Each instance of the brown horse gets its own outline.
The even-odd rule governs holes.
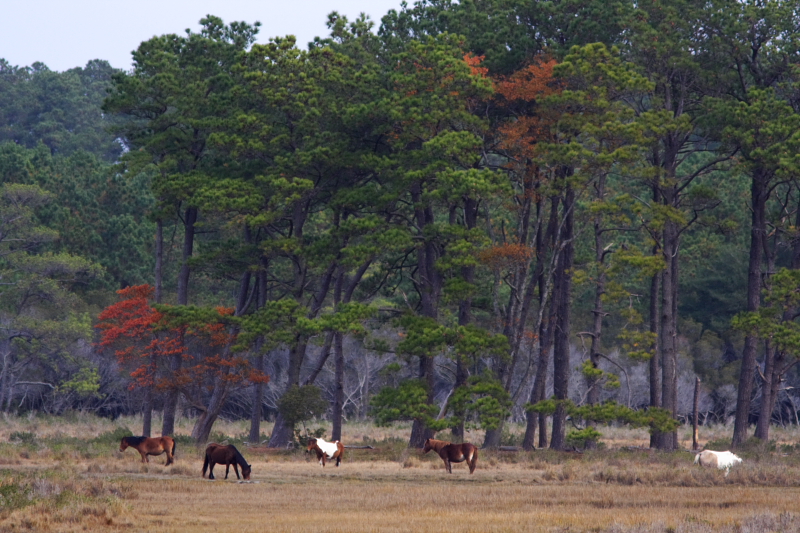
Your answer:
[[[435,450],[443,460],[448,473],[452,473],[451,467],[451,463],[457,463],[466,461],[469,466],[470,474],[472,474],[476,468],[478,456],[478,448],[470,443],[455,444],[448,442],[430,438],[424,443],[423,454],[431,450]]]
[[[156,437],[132,436],[122,437],[120,444],[120,453],[129,447],[136,449],[141,454],[141,461],[150,463],[147,456],[152,455],[156,456],[166,453],[167,459],[165,466],[172,464],[174,462],[175,446],[174,440],[168,436]]]
[[[241,479],[239,475],[238,466],[242,467],[242,477],[246,480],[250,480],[251,470],[251,465],[249,465],[235,446],[231,445],[223,445],[212,443],[207,446],[205,453],[205,459],[202,473],[205,478],[207,469],[209,473],[208,478],[214,480],[213,469],[216,463],[226,464],[226,469],[225,480],[228,476],[230,467],[232,464],[238,479]]]
[[[320,464],[324,467],[327,459],[335,459],[337,468],[339,466],[344,454],[344,446],[340,441],[328,442],[320,438],[318,439],[312,438],[308,440],[307,452],[315,451]]]

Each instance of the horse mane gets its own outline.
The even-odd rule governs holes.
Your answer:
[[[249,466],[248,464],[242,455],[234,445],[230,445],[230,447],[234,452],[237,463],[242,466]]]
[[[121,439],[126,442],[130,446],[135,447],[139,445],[149,437],[143,436],[126,436]]]
[[[453,444],[449,441],[445,441],[431,438],[428,440],[432,449],[436,451],[437,453],[446,446]]]

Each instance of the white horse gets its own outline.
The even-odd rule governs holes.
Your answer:
[[[727,477],[731,467],[742,462],[742,459],[729,451],[720,452],[709,450],[704,450],[696,455],[694,463],[706,467],[715,467],[721,470],[726,470],[725,476]]]

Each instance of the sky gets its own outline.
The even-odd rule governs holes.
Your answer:
[[[335,10],[352,20],[365,11],[378,27],[382,16],[390,9],[399,9],[401,0],[138,0],[123,2],[108,0],[11,0],[4,3],[0,23],[0,56],[14,66],[28,66],[37,61],[44,63],[52,70],[62,71],[78,66],[83,67],[91,59],[105,59],[114,67],[128,70],[131,66],[131,52],[142,42],[154,36],[170,33],[183,34],[185,29],[199,30],[199,20],[207,14],[217,15],[226,23],[234,21],[262,22],[257,42],[265,42],[271,37],[292,34],[298,38],[298,46],[303,47],[316,36],[327,36],[327,14]]]

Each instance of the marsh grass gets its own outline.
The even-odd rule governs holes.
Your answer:
[[[51,469],[7,470],[0,471],[0,531],[85,531],[101,527],[107,530],[130,527],[131,523],[127,519],[127,510],[122,501],[138,496],[129,482],[84,478],[68,468],[59,467]]]
[[[203,447],[196,447],[188,436],[193,421],[184,419],[178,425],[176,464],[164,467],[165,456],[153,457],[144,465],[135,451],[118,452],[119,439],[141,425],[137,418],[110,421],[76,413],[64,419],[41,417],[10,417],[0,420],[0,531],[263,531],[266,523],[274,531],[583,531],[626,533],[800,531],[800,519],[796,513],[800,482],[800,436],[795,430],[774,429],[775,442],[749,446],[741,453],[745,461],[729,474],[692,465],[694,454],[683,451],[664,453],[647,450],[647,432],[615,427],[604,428],[605,448],[585,453],[567,453],[544,450],[517,452],[480,450],[477,472],[471,476],[463,463],[454,465],[452,475],[446,474],[439,456],[406,447],[409,427],[377,428],[368,424],[345,424],[343,440],[346,444],[374,446],[372,450],[348,449],[341,467],[322,467],[301,449],[267,449],[264,445],[250,446],[244,441],[247,422],[222,422],[215,427],[214,440],[235,444],[253,466],[252,483],[237,483],[232,469],[228,480],[207,481],[201,478]],[[715,446],[730,438],[731,428],[713,427],[700,433]],[[517,443],[525,428],[510,424],[503,438],[505,443]],[[470,432],[466,439],[479,444],[483,435]]]

